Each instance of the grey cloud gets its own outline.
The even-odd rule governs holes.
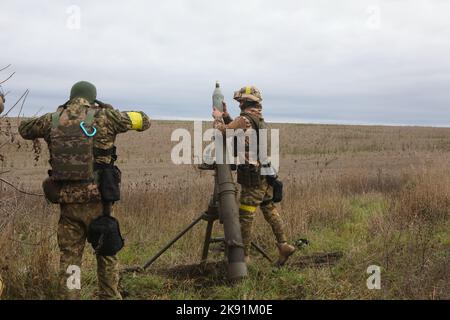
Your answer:
[[[213,0],[129,1],[125,4],[108,1],[41,1],[32,5],[25,0],[3,3],[0,19],[2,51],[1,64],[12,63],[17,74],[6,86],[12,91],[11,100],[26,88],[31,90],[26,109],[27,114],[32,114],[41,107],[48,112],[64,101],[72,84],[82,78],[97,84],[100,98],[124,108],[142,108],[155,118],[208,118],[210,113],[210,96],[215,80],[220,80],[232,110],[238,112],[231,100],[233,90],[247,84],[255,84],[263,90],[266,118],[275,120],[398,124],[447,125],[450,75],[450,43],[449,2],[441,0],[348,0],[344,1],[322,0],[275,0],[220,1]],[[66,29],[67,9],[73,3],[81,8],[81,30]],[[367,24],[372,6],[380,9],[380,29],[373,29]]]

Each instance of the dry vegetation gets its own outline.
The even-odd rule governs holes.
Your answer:
[[[448,163],[450,152],[450,129],[439,128],[338,126],[284,124],[271,126],[281,128],[281,175],[286,187],[286,196],[281,206],[289,239],[309,238],[310,245],[296,254],[284,269],[276,269],[255,253],[256,262],[250,266],[250,278],[239,285],[231,287],[226,284],[223,264],[211,264],[202,270],[193,266],[199,262],[205,227],[199,225],[164,255],[144,275],[124,274],[121,283],[124,298],[137,299],[207,298],[272,299],[409,299],[413,298],[450,299],[450,169]],[[170,135],[173,129],[180,127],[192,129],[192,122],[156,121],[150,130],[142,134],[131,133],[118,137],[119,165],[123,172],[123,199],[114,210],[122,225],[127,247],[119,254],[122,265],[141,264],[206,208],[212,188],[212,175],[208,172],[198,172],[193,166],[174,166],[170,160]],[[58,218],[57,207],[47,204],[42,198],[23,195],[0,183],[0,270],[7,283],[5,299],[55,299],[58,256],[55,232]],[[46,173],[47,150],[45,146],[40,157],[33,159],[33,142],[19,140],[19,144],[6,146],[2,150],[6,157],[0,161],[2,177],[29,191],[40,192],[40,184]],[[93,298],[95,290],[95,262],[91,248],[86,249],[83,270],[83,298]],[[270,229],[259,214],[255,227],[256,241],[272,254],[276,253]],[[366,268],[374,264],[382,267],[382,290],[368,290],[366,286]],[[342,252],[342,259],[328,263],[305,263],[304,256],[324,252]],[[220,261],[223,255],[216,247],[210,261]],[[220,235],[222,229],[217,225],[215,232]]]

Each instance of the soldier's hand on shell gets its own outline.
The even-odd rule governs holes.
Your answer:
[[[223,112],[222,116],[225,117],[229,117],[229,114],[227,109],[227,105],[225,101],[223,101]]]
[[[212,114],[213,118],[218,118],[222,117],[223,113],[224,112],[222,112],[215,107],[213,107],[213,111]]]

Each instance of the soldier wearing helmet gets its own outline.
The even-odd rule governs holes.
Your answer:
[[[296,249],[291,245],[287,243],[287,239],[284,232],[283,222],[274,202],[274,188],[271,182],[278,178],[274,172],[271,176],[262,176],[261,173],[262,162],[258,155],[257,160],[252,159],[249,155],[248,147],[249,141],[246,137],[246,144],[245,165],[238,165],[238,182],[241,186],[240,205],[239,210],[242,238],[247,262],[249,261],[252,233],[252,227],[255,214],[258,207],[261,209],[265,219],[270,225],[275,237],[279,253],[278,265],[283,265]],[[239,106],[241,110],[241,115],[233,120],[227,112],[226,104],[224,102],[224,113],[220,112],[216,107],[213,111],[214,127],[224,133],[228,129],[232,129],[236,130],[241,129],[245,131],[252,129],[259,133],[259,129],[264,129],[266,126],[262,113],[262,103],[263,98],[259,89],[253,86],[247,86],[242,88],[234,93],[234,99],[239,102]]]
[[[59,107],[56,112],[46,114],[38,118],[22,121],[19,127],[19,132],[24,139],[44,138],[49,147],[51,169],[43,185],[46,198],[51,202],[60,204],[60,216],[57,235],[60,252],[60,296],[65,299],[80,299],[80,288],[69,287],[67,284],[73,265],[80,268],[86,239],[95,247],[97,261],[98,293],[99,299],[122,299],[118,289],[119,278],[118,261],[115,254],[123,245],[123,241],[112,217],[112,204],[119,199],[120,171],[114,164],[117,158],[114,145],[117,134],[125,133],[130,130],[143,131],[150,127],[149,117],[143,112],[137,111],[122,112],[97,101],[97,93],[94,85],[82,80],[72,87],[69,101]],[[94,245],[95,238],[90,236],[91,226],[98,225],[101,221],[110,221],[111,228],[118,231],[112,244],[105,240]]]

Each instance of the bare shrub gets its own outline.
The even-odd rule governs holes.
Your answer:
[[[385,280],[392,296],[401,295],[406,298],[448,298],[450,293],[450,274],[448,267],[450,263],[450,248],[436,238],[436,234],[444,233],[449,224],[450,196],[449,192],[450,180],[440,171],[425,171],[413,177],[399,190],[391,195],[391,204],[389,209],[384,215],[373,217],[369,226],[369,234],[371,239],[380,239],[374,242],[373,250],[378,251],[379,258],[385,270],[389,272]]]
[[[390,193],[398,190],[409,180],[409,175],[405,173],[401,174],[396,174],[385,172],[380,167],[375,174],[369,174],[366,172],[354,172],[356,171],[347,172],[341,175],[338,180],[338,185],[341,192],[346,195],[353,195],[357,194],[375,192]]]
[[[394,201],[391,210],[392,214],[392,218],[399,227],[405,227],[419,225],[432,225],[447,221],[450,216],[450,181],[448,173],[440,171],[436,172],[426,172],[419,175],[410,180],[403,188],[393,195]]]

